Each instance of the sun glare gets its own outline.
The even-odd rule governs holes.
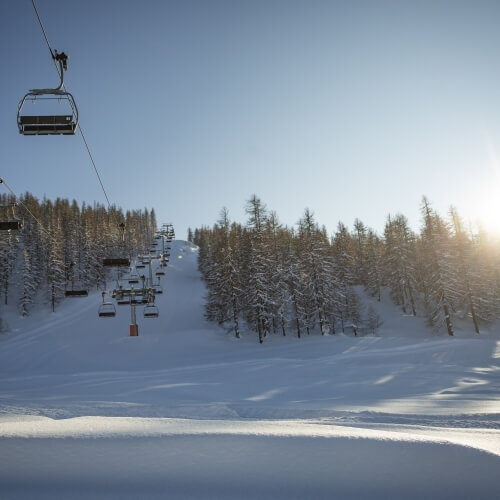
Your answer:
[[[496,148],[488,133],[486,136],[486,146],[488,155],[489,171],[488,179],[475,186],[468,186],[468,192],[476,192],[475,196],[469,199],[467,205],[463,207],[464,211],[463,215],[465,219],[477,228],[480,225],[490,234],[500,237],[500,163]]]
[[[483,190],[468,208],[466,213],[464,215],[473,225],[482,227],[489,233],[496,236],[500,236],[500,191],[489,188]]]

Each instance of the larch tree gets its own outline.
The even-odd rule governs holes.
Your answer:
[[[263,343],[264,339],[270,331],[271,311],[274,305],[272,299],[271,288],[269,282],[271,264],[269,257],[269,243],[266,237],[265,227],[267,219],[267,208],[257,196],[253,195],[247,204],[246,211],[248,215],[247,225],[249,242],[248,251],[248,279],[246,288],[247,318],[250,324],[254,324],[258,334],[259,343]]]
[[[388,217],[385,227],[384,234],[385,238],[384,269],[385,281],[389,287],[392,299],[396,304],[400,305],[404,313],[411,312],[412,315],[416,316],[416,270],[415,237],[409,227],[407,218],[401,214],[397,214],[394,218]]]
[[[456,277],[453,265],[453,258],[449,230],[440,216],[433,211],[428,200],[424,196],[422,204],[422,212],[424,223],[422,234],[422,245],[424,268],[424,292],[427,298],[427,316],[430,324],[438,331],[444,323],[449,336],[454,336],[453,324],[451,315],[453,308],[453,299],[456,295]]]

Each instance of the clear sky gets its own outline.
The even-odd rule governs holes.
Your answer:
[[[500,2],[493,0],[379,0],[360,1],[282,0],[36,0],[52,48],[70,55],[65,84],[77,101],[82,126],[111,202],[126,209],[149,207],[156,210],[159,222],[173,222],[178,238],[185,238],[187,228],[214,224],[223,205],[228,208],[232,219],[245,223],[244,204],[254,192],[288,225],[294,225],[307,207],[314,211],[317,221],[333,233],[339,220],[351,227],[355,217],[380,232],[388,214],[404,213],[416,229],[420,226],[419,205],[424,194],[443,215],[453,203],[466,218],[487,212],[500,218],[500,28]],[[80,134],[73,137],[21,137],[16,128],[17,103],[30,88],[57,87],[58,79],[30,0],[1,0],[0,5],[0,56],[2,64],[0,102],[0,174],[18,194],[29,190],[34,196],[106,203]]]

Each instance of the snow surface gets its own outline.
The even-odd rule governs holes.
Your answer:
[[[160,280],[165,291],[155,299],[160,311],[159,319],[143,319],[138,306],[139,337],[129,337],[130,307],[120,305],[116,318],[97,318],[100,293],[64,301],[54,314],[39,306],[31,317],[21,319],[14,310],[2,306],[1,316],[10,328],[0,336],[0,499],[160,498],[265,498],[281,499],[497,498],[500,493],[500,331],[493,327],[477,336],[466,322],[458,326],[455,339],[430,333],[422,319],[404,315],[386,298],[380,303],[365,297],[378,311],[384,322],[376,336],[356,337],[340,334],[323,337],[316,334],[301,339],[272,335],[261,345],[250,331],[240,341],[203,319],[204,286],[196,269],[197,248],[188,243],[174,240],[167,274]]]

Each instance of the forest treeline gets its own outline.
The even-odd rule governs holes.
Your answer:
[[[226,327],[239,338],[243,321],[250,330],[256,331],[260,343],[270,334],[301,336],[315,331],[332,334],[349,329],[355,333],[375,332],[381,321],[373,308],[363,311],[357,291],[361,287],[380,301],[382,289],[389,289],[391,299],[407,314],[426,316],[430,325],[436,330],[454,334],[454,321],[458,318],[470,318],[470,328],[479,334],[481,326],[500,317],[500,246],[481,229],[473,234],[466,227],[454,207],[445,218],[437,213],[424,196],[421,207],[422,225],[419,233],[412,231],[405,216],[400,214],[387,217],[383,235],[379,235],[357,219],[351,231],[340,221],[333,236],[317,223],[312,212],[307,208],[295,228],[280,225],[277,213],[268,210],[263,202],[255,195],[246,204],[248,219],[245,225],[230,221],[227,209],[222,209],[219,219],[212,228],[204,227],[189,232],[188,238],[199,246],[199,268],[208,289],[205,307],[206,318]]]
[[[41,201],[27,193],[17,199],[10,195],[0,195],[1,221],[20,220],[24,226],[18,231],[8,230],[0,231],[0,299],[5,305],[15,300],[21,315],[28,315],[34,301],[39,298],[54,307],[65,295],[65,291],[75,289],[105,288],[107,273],[102,264],[104,258],[117,257],[133,257],[145,251],[152,240],[157,227],[154,209],[133,210],[124,212],[114,206],[107,208],[101,204],[87,205],[59,198],[54,201],[45,199]]]

